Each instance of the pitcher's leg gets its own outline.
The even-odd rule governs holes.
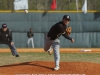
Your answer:
[[[57,67],[58,66],[59,68],[60,57],[60,53],[59,49],[60,47],[60,43],[58,42],[54,42],[53,45],[54,54],[55,66]]]
[[[44,51],[47,51],[45,52],[50,51],[53,41],[54,40],[50,40],[48,37],[45,39],[44,46]]]

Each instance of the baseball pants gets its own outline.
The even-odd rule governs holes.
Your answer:
[[[18,53],[14,44],[12,46],[10,42],[0,42],[0,44],[4,44],[8,45],[10,49],[13,56],[19,55],[18,54]]]
[[[31,41],[32,47],[33,49],[34,47],[34,42],[33,44],[34,40],[33,42],[33,37],[29,38],[28,37],[28,41],[27,44],[29,48],[29,44]]]
[[[51,48],[53,48],[54,54],[55,66],[59,66],[60,58],[60,50],[59,52],[60,46],[60,40],[58,38],[54,40],[50,40],[49,36],[48,38],[47,36],[46,38],[44,46],[44,49],[46,52],[51,50]]]

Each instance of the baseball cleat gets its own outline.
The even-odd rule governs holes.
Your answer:
[[[14,56],[17,57],[19,57],[19,55]]]
[[[51,51],[48,51],[48,54],[51,55]]]
[[[61,67],[57,66],[53,69],[55,70],[59,70],[60,68]]]

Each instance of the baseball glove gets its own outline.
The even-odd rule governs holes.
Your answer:
[[[71,34],[72,28],[71,26],[68,26],[65,31],[68,36]]]

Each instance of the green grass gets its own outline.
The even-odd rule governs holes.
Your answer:
[[[54,57],[52,53],[52,55],[48,55],[48,54],[44,52],[44,53],[29,52],[25,52],[27,53],[19,53],[20,55],[21,56],[17,58],[11,55],[11,53],[0,53],[0,66],[5,65],[13,64],[18,63],[26,62],[37,61],[54,61]],[[78,53],[61,53],[61,59],[59,59],[63,62],[87,62],[100,63],[100,53],[89,53],[85,54],[87,53],[84,54],[80,53],[82,54]]]

